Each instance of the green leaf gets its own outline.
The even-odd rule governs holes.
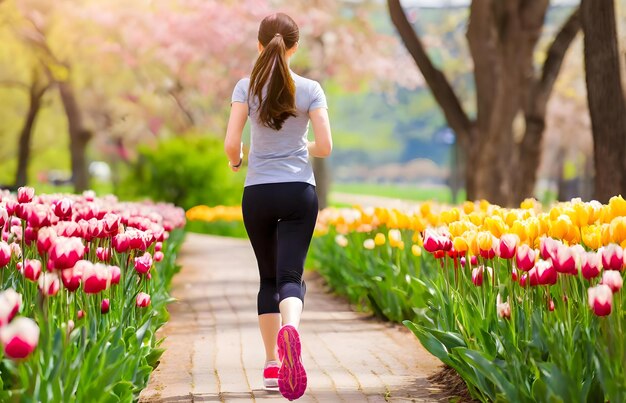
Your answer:
[[[508,401],[519,401],[520,397],[518,392],[511,382],[508,381],[505,375],[499,367],[493,360],[486,357],[481,352],[460,347],[454,349],[454,352],[464,359],[481,374],[495,384],[499,392],[505,396]]]

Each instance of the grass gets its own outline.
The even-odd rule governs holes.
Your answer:
[[[421,187],[413,185],[387,184],[363,183],[338,183],[332,185],[331,192],[331,200],[332,198],[332,193],[336,192],[359,195],[363,195],[383,197],[416,201],[425,201],[430,200],[447,203],[451,203],[452,196],[448,187]],[[459,193],[457,202],[465,200],[465,193],[464,190]]]

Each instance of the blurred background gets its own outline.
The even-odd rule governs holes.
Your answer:
[[[313,0],[214,0],[0,0],[0,186],[14,188],[27,184],[48,192],[80,191],[89,188],[127,198],[150,197],[174,202],[186,208],[201,204],[239,205],[244,174],[231,174],[221,148],[234,84],[250,72],[255,58],[257,26],[263,17],[278,10],[290,14],[301,27],[300,49],[292,61],[293,71],[319,81],[327,93],[335,146],[331,159],[314,162],[322,204],[351,204],[353,194],[448,202],[484,198],[501,205],[515,205],[528,196],[547,202],[578,197],[606,202],[609,196],[626,192],[626,112],[622,82],[626,44],[626,7],[620,2],[583,0],[407,0],[403,1]]]

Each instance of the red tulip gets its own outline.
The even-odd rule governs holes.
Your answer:
[[[76,262],[82,259],[85,252],[85,248],[80,238],[74,237],[72,238],[58,237],[49,251],[49,260],[52,262],[54,269],[61,270],[71,268],[75,266]]]
[[[558,241],[549,237],[542,237],[540,241],[540,254],[543,259],[547,260],[550,258],[554,259],[556,257],[556,253],[559,245],[563,245]]]
[[[576,263],[575,255],[573,250],[565,245],[559,244],[555,253],[552,258],[552,263],[557,272],[573,274],[577,274]]]
[[[601,260],[602,258],[600,254],[596,252],[587,252],[581,255],[581,271],[584,278],[588,280],[597,277],[600,273],[602,266]]]
[[[11,260],[11,247],[6,242],[2,241],[0,241],[0,269],[6,267]]]
[[[557,280],[557,272],[553,265],[550,261],[539,260],[535,266],[537,277],[538,284],[543,285],[551,285],[556,284]]]
[[[443,248],[439,239],[440,237],[435,231],[429,228],[425,230],[424,240],[423,242],[423,246],[425,250],[432,253]]]
[[[113,238],[112,245],[115,249],[117,253],[123,253],[127,252],[130,246],[130,240],[128,236],[124,233],[120,233]]]
[[[151,268],[153,261],[152,263],[152,258],[149,252],[145,252],[142,256],[134,259],[134,264],[136,271],[140,274],[144,274],[148,272]]]
[[[21,308],[22,304],[22,296],[11,288],[10,288],[0,293],[0,327],[7,325],[17,314]]]
[[[519,237],[515,234],[506,234],[501,237],[497,248],[496,253],[500,258],[506,259],[510,259],[514,257],[516,252],[517,246],[519,243]]]
[[[111,283],[111,273],[107,266],[98,263],[96,264],[82,264],[83,273],[83,277],[82,279],[84,292],[88,294],[96,294],[105,290],[108,289]]]
[[[44,273],[40,277],[38,281],[39,289],[43,295],[48,296],[55,296],[58,292],[60,288],[60,283],[58,275],[55,273]]]
[[[40,330],[35,321],[29,318],[19,317],[13,320],[10,324],[0,329],[0,339],[4,347],[4,352],[6,356],[12,359],[23,359],[30,355],[35,349],[38,343]]]
[[[31,202],[33,199],[35,192],[34,188],[30,187],[20,187],[18,188],[17,197],[18,203],[22,204]]]
[[[25,259],[22,274],[29,280],[34,282],[38,281],[39,278],[42,272],[42,265],[40,261],[35,259]]]
[[[624,255],[623,250],[620,245],[614,244],[610,244],[603,248],[601,252],[603,265],[606,270],[617,270],[621,271],[624,266]]]
[[[54,213],[59,219],[63,220],[67,220],[71,219],[72,215],[72,209],[73,201],[68,198],[62,198],[62,199],[53,204],[53,209]]]
[[[85,317],[85,312],[83,310],[79,310],[77,313],[77,319],[79,320]]]
[[[141,292],[137,295],[136,300],[136,306],[142,308],[149,306],[151,302],[150,297],[151,296],[143,292]]]
[[[79,287],[81,283],[82,279],[82,262],[86,261],[79,261],[74,267],[70,269],[66,269],[61,271],[61,278],[64,286],[68,291],[72,292],[76,291]]]
[[[536,253],[534,249],[529,246],[525,244],[522,244],[517,247],[516,256],[516,263],[518,268],[525,271],[528,271],[534,267],[535,263],[535,257]]]
[[[99,260],[103,262],[107,262],[110,260],[111,256],[111,250],[108,248],[98,247],[96,251],[96,255],[98,259]]]
[[[623,280],[620,271],[609,270],[611,271],[604,271],[601,284],[608,285],[611,289],[613,293],[617,292],[621,289],[623,284]]]
[[[110,303],[109,299],[103,299],[101,305],[101,313],[103,314],[107,314],[109,311],[110,307]]]
[[[482,286],[483,282],[483,278],[484,266],[480,266],[475,268],[472,270],[472,281],[475,286]]]
[[[588,302],[590,307],[594,312],[598,316],[605,316],[610,314],[612,306],[613,294],[610,287],[604,283],[599,285],[588,289]]]
[[[119,267],[117,266],[109,266],[109,269],[111,273],[111,284],[119,284],[121,277],[121,271]]]
[[[40,229],[37,235],[37,247],[38,251],[41,256],[45,255],[53,245],[57,238],[57,233],[53,228],[49,227],[45,227]]]

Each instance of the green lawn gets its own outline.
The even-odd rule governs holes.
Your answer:
[[[352,194],[378,196],[417,201],[423,201],[432,200],[440,202],[451,203],[451,193],[449,189],[442,187],[421,187],[406,185],[385,184],[365,183],[355,183],[343,184],[339,183],[333,185],[331,189],[331,200],[332,198],[332,192],[336,192]],[[465,192],[461,190],[457,202],[465,200]]]

